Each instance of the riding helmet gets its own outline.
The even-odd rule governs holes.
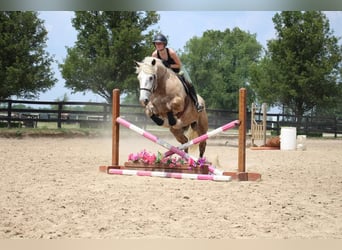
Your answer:
[[[166,37],[162,34],[158,34],[156,35],[155,35],[153,39],[153,43],[160,42],[164,43],[166,47],[168,42]]]

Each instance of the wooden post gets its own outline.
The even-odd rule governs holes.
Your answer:
[[[120,90],[118,89],[114,89],[113,91],[112,104],[112,165],[114,166],[118,166],[119,164],[119,132],[120,126],[116,121],[116,120],[120,115]]]
[[[247,119],[246,110],[246,88],[241,88],[239,91],[239,119],[240,123],[239,128],[239,138],[238,159],[238,172],[246,172],[245,169],[246,148],[246,123]]]
[[[12,100],[9,100],[8,103],[7,117],[8,117],[7,123],[7,127],[10,128],[11,128],[11,123],[12,119],[11,115],[12,117]]]
[[[61,114],[62,112],[63,106],[62,102],[58,102],[58,111],[57,120],[58,118],[57,123],[57,127],[60,128],[62,127],[61,123],[62,124],[61,118],[62,118]]]
[[[262,104],[263,121],[263,145],[266,145],[266,141],[267,129],[267,113],[266,108],[267,110],[267,104],[265,103]]]
[[[255,115],[256,105],[253,103],[252,102],[251,109],[251,142],[252,146],[254,146],[255,136],[255,126],[256,128],[255,119]]]

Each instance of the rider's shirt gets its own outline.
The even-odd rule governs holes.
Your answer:
[[[169,53],[169,49],[167,47],[166,49],[168,58],[166,59],[168,60],[166,60],[169,65],[173,64],[177,64],[176,63],[170,55]],[[180,69],[178,68],[171,68],[175,73],[179,73]],[[157,51],[158,58],[162,60],[164,60],[163,57],[162,59],[159,53],[159,51]]]

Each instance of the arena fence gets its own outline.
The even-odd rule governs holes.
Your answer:
[[[0,127],[37,127],[38,123],[42,122],[55,123],[58,128],[62,128],[65,124],[77,124],[81,128],[97,128],[110,127],[111,121],[111,104],[94,102],[55,102],[39,101],[17,100],[0,100]],[[328,133],[335,137],[342,134],[342,118],[334,117],[302,116],[300,117],[292,115],[267,113],[266,123],[267,131],[271,131],[275,135],[279,135],[282,126],[291,126],[297,128],[297,134],[301,134],[310,136],[320,136],[324,133]],[[153,122],[145,116],[143,108],[139,105],[133,105],[121,104],[121,115],[139,126],[145,129],[150,126],[154,126]],[[231,111],[216,109],[207,109],[209,120],[209,128],[213,129],[238,118],[238,112],[233,110]],[[261,109],[254,114],[254,119],[261,122],[263,118]],[[247,113],[247,129],[250,130],[251,118],[250,108]]]

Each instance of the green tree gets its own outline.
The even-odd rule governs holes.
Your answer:
[[[112,99],[112,90],[119,87],[122,93],[134,91],[137,91],[138,87],[134,65],[134,61],[141,61],[151,50],[152,31],[147,31],[150,25],[154,24],[159,20],[159,16],[154,12],[102,11],[88,11],[86,12],[76,12],[76,16],[72,21],[73,27],[79,32],[75,46],[67,49],[67,56],[63,64],[60,64],[62,75],[66,81],[65,86],[73,90],[73,92],[83,92],[90,91],[104,98],[110,103]]]
[[[305,12],[295,11],[287,11],[276,14],[273,19],[278,38],[268,41],[268,53],[259,65],[253,67],[253,76],[252,84],[261,99],[271,104],[281,105],[291,113],[300,116],[310,111],[325,108],[331,108],[335,106],[337,96],[342,92],[337,89],[341,86],[340,76],[341,72],[342,47],[338,45],[338,38],[333,36],[329,26],[329,22],[325,15],[318,11],[309,11]]]
[[[199,93],[206,101],[207,107],[214,108],[231,109],[236,110],[238,106],[238,89],[241,87],[247,87],[249,94],[248,96],[251,101],[254,95],[249,86],[249,74],[250,66],[260,58],[262,47],[257,41],[255,35],[243,31],[238,28],[231,30],[227,29],[223,32],[214,30],[209,30],[203,33],[203,37],[194,37],[188,41],[182,54],[181,59],[189,72],[191,78]]]
[[[47,36],[47,32],[43,24],[43,21],[38,18],[36,12],[0,12],[0,99],[4,99],[14,95],[25,98],[33,98],[39,96],[39,92],[44,92],[52,87],[56,81],[51,70],[52,57],[45,51]]]

